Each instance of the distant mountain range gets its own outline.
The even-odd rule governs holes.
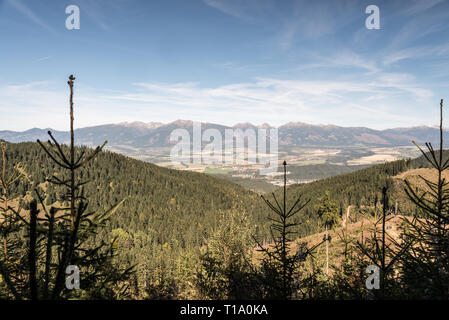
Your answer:
[[[426,126],[380,130],[376,130],[364,127],[343,127],[332,125],[314,125],[298,122],[291,122],[278,127],[279,141],[279,146],[321,147],[326,146],[366,146],[379,147],[411,145],[412,140],[420,143],[431,142],[436,144],[439,140],[439,128]],[[175,142],[170,143],[170,135],[173,130],[182,128],[188,130],[191,135],[193,122],[188,120],[179,120],[166,124],[155,122],[146,123],[138,122],[111,124],[76,129],[76,144],[92,146],[101,144],[104,140],[108,140],[108,147],[125,147],[137,148],[168,147]],[[69,132],[34,128],[23,132],[7,131],[0,131],[0,139],[12,142],[21,142],[41,140],[48,140],[47,131],[51,130],[56,139],[63,143],[69,143]],[[231,127],[210,123],[201,123],[202,131],[206,129],[217,129],[224,135],[224,130],[229,128],[240,129],[274,128],[267,124],[257,126],[250,123],[242,123]],[[445,130],[444,137],[447,142],[449,137],[449,131]]]

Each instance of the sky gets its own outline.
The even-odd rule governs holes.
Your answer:
[[[0,0],[0,130],[26,130],[34,127],[67,130],[69,126],[67,76],[75,74],[75,127],[83,127],[111,123],[141,121],[166,123],[180,119],[217,123],[227,125],[245,122],[278,126],[290,122],[347,126],[362,126],[378,129],[438,124],[439,99],[449,98],[449,0],[375,0],[365,1],[359,0],[129,0]],[[77,5],[80,11],[80,30],[66,29],[66,6]],[[368,5],[377,5],[380,13],[380,29],[366,29],[365,22],[369,15],[365,11]]]

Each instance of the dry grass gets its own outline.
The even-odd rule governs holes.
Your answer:
[[[345,243],[343,238],[345,233],[347,234],[347,239],[353,242],[359,241],[363,242],[367,239],[373,236],[372,232],[375,220],[373,217],[369,217],[360,221],[348,223],[346,228],[342,227],[335,228],[329,232],[332,240],[329,244],[329,262],[330,264],[329,273],[332,274],[334,269],[330,266],[339,266],[344,257]],[[290,253],[292,254],[296,253],[301,243],[306,243],[308,248],[312,247],[322,242],[325,235],[325,231],[297,239],[290,244]],[[391,215],[387,217],[386,229],[388,236],[397,241],[399,240],[400,232],[400,226],[403,220],[411,218],[399,215],[395,216]],[[325,245],[324,243],[317,248],[314,257],[324,263],[326,256]],[[260,258],[262,253],[258,252],[254,255],[255,261]],[[270,248],[267,244],[264,248]],[[379,226],[378,224],[378,230],[380,231]]]
[[[412,179],[416,178],[420,180],[422,180],[418,177],[420,176],[433,182],[437,182],[438,176],[438,172],[436,169],[432,168],[418,168],[420,169],[415,169],[409,170],[398,175],[394,176],[394,178],[397,178],[405,180],[406,179],[412,178]],[[443,177],[447,180],[449,180],[449,174],[448,170],[443,172]]]
[[[18,210],[19,206],[19,199],[13,199],[9,201],[8,202],[8,206],[9,206],[15,210]],[[42,206],[38,201],[37,208],[39,212],[38,214],[38,218],[43,219],[45,218],[45,212]],[[22,209],[19,214],[26,220],[28,220],[29,216],[29,210]],[[45,207],[49,210],[52,205],[53,206],[57,208],[63,208],[63,204],[59,202],[57,202],[51,205]],[[29,195],[27,195],[22,198],[22,200],[26,202],[30,202],[33,198]],[[66,213],[64,210],[63,210],[56,212],[56,217],[58,217]],[[2,221],[4,217],[0,215],[0,221]],[[9,214],[13,214],[11,211]]]

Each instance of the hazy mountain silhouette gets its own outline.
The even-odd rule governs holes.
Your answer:
[[[412,140],[422,143],[429,141],[434,143],[438,141],[438,128],[425,126],[404,128],[397,128],[382,130],[377,130],[364,127],[344,127],[333,125],[315,125],[298,122],[291,122],[279,127],[279,146],[351,146],[358,145],[378,147],[383,146],[397,146],[410,145]],[[186,120],[177,120],[167,124],[154,122],[148,123],[138,122],[111,124],[81,128],[76,130],[77,144],[90,145],[100,144],[105,140],[109,140],[109,146],[128,146],[137,148],[168,147],[175,142],[170,143],[170,134],[176,129],[186,129],[192,137],[192,121]],[[18,142],[35,141],[39,139],[46,139],[48,130],[52,131],[55,137],[60,141],[65,143],[69,141],[69,132],[34,128],[23,132],[9,131],[0,131],[0,138],[10,142]],[[265,123],[259,126],[249,123],[239,123],[232,127],[210,123],[201,123],[202,130],[211,129],[216,129],[224,136],[225,129],[239,129],[243,130],[263,128],[268,129],[273,127]],[[445,140],[449,135],[449,131],[445,131]]]

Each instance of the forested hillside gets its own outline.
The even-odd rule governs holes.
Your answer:
[[[189,277],[200,250],[223,224],[229,222],[222,217],[227,212],[234,216],[245,213],[248,219],[248,232],[265,241],[269,238],[268,226],[270,222],[267,218],[269,213],[260,196],[234,183],[204,174],[168,169],[107,151],[101,153],[79,173],[79,178],[91,180],[85,187],[90,210],[105,210],[116,203],[125,200],[117,212],[112,216],[107,228],[101,230],[97,236],[97,241],[117,238],[118,254],[117,259],[121,264],[135,265],[137,270],[133,283],[134,297],[182,297],[185,292],[174,283],[181,277]],[[355,217],[357,212],[380,206],[382,187],[397,185],[391,189],[391,202],[404,187],[395,183],[394,176],[409,169],[427,166],[422,157],[414,160],[402,160],[375,166],[339,176],[323,179],[309,184],[293,185],[287,188],[287,203],[292,204],[299,195],[310,202],[296,218],[298,225],[294,229],[298,238],[323,230],[316,209],[322,195],[328,191],[332,200],[340,207],[340,216],[349,205],[355,206]],[[29,198],[35,197],[34,188],[45,195],[45,204],[64,206],[67,201],[63,193],[45,181],[53,175],[61,175],[60,169],[53,164],[37,143],[7,144],[7,169],[20,162],[25,168],[27,179],[18,180],[10,191],[13,198],[22,202],[27,210]],[[249,237],[245,246],[255,247],[253,240]],[[281,189],[275,192],[278,199],[282,199]],[[77,147],[77,155],[88,149]]]
[[[127,232],[135,233],[141,231],[151,235],[157,244],[171,243],[175,238],[178,246],[185,247],[200,245],[216,222],[216,212],[223,210],[242,210],[250,214],[252,221],[259,226],[258,235],[266,234],[265,216],[268,212],[257,194],[229,181],[204,174],[168,169],[110,152],[106,151],[99,154],[98,158],[79,174],[83,177],[95,182],[86,186],[86,192],[91,195],[90,205],[95,206],[100,205],[103,210],[120,200],[127,199],[113,220],[111,228],[124,228]],[[421,157],[413,160],[400,160],[367,168],[346,174],[319,180],[308,184],[294,185],[288,187],[288,195],[291,202],[297,195],[301,195],[306,199],[311,199],[310,205],[306,207],[302,219],[304,223],[297,231],[301,237],[317,231],[316,216],[313,208],[319,197],[327,191],[343,210],[349,205],[359,206],[373,206],[380,201],[381,187],[393,183],[392,177],[409,169],[428,167],[427,163]],[[14,191],[17,196],[31,192],[35,187],[44,188],[43,182],[57,169],[36,143],[8,144],[8,166],[20,162],[24,164],[30,180],[18,182]],[[51,204],[60,199],[56,190],[50,186],[45,189],[47,204]]]
[[[216,225],[218,216],[221,211],[240,211],[249,213],[251,224],[264,224],[266,211],[258,196],[238,185],[203,174],[167,169],[110,152],[101,152],[97,158],[79,172],[80,179],[93,181],[85,186],[85,193],[89,195],[89,210],[105,210],[121,200],[126,199],[111,219],[110,224],[97,237],[101,239],[108,239],[117,236],[123,250],[119,250],[119,259],[124,263],[137,264],[139,271],[146,275],[141,277],[152,277],[148,272],[156,272],[161,265],[166,265],[165,273],[169,273],[174,266],[174,260],[180,257],[182,252],[198,249],[209,236]],[[9,169],[15,164],[21,162],[25,168],[29,178],[17,181],[15,187],[10,190],[12,198],[21,199],[24,194],[35,197],[35,187],[46,195],[45,204],[50,205],[56,202],[62,205],[65,201],[63,193],[44,181],[54,174],[61,175],[60,169],[54,165],[37,143],[27,143],[11,144],[7,143],[7,162]],[[77,148],[78,154],[86,148]],[[255,232],[262,232],[260,227]]]
[[[111,228],[122,228],[133,234],[141,231],[149,235],[158,244],[171,243],[175,238],[178,245],[182,247],[197,246],[214,226],[216,211],[233,209],[251,212],[255,221],[261,221],[264,213],[258,196],[238,185],[203,174],[168,169],[110,152],[104,151],[91,164],[80,172],[80,177],[95,182],[86,185],[86,193],[90,195],[89,202],[91,206],[99,206],[104,209],[121,200],[126,199],[119,211],[112,221]],[[21,196],[37,188],[45,190],[47,205],[63,199],[60,193],[51,186],[43,183],[58,170],[36,143],[20,143],[18,144],[8,144],[8,166],[20,162],[25,166],[29,179],[18,182],[14,190],[15,196]],[[78,152],[85,149],[78,147]]]
[[[290,202],[299,194],[303,194],[306,198],[311,199],[310,205],[304,209],[303,224],[305,226],[300,235],[307,235],[313,233],[318,232],[317,224],[308,222],[313,221],[314,213],[314,206],[318,204],[320,196],[329,191],[332,200],[340,205],[340,214],[343,214],[348,206],[352,205],[357,213],[375,208],[379,209],[381,205],[381,192],[383,187],[389,187],[389,207],[395,208],[396,204],[396,200],[398,200],[397,210],[404,215],[410,215],[414,213],[415,208],[411,203],[404,192],[405,184],[398,179],[393,178],[397,175],[408,170],[419,168],[429,168],[429,164],[425,160],[424,156],[415,159],[401,160],[374,166],[349,173],[319,180],[311,183],[298,185],[293,185],[289,187],[288,197]],[[445,160],[449,155],[449,151],[445,151],[443,157]],[[281,189],[276,194],[280,195]]]

